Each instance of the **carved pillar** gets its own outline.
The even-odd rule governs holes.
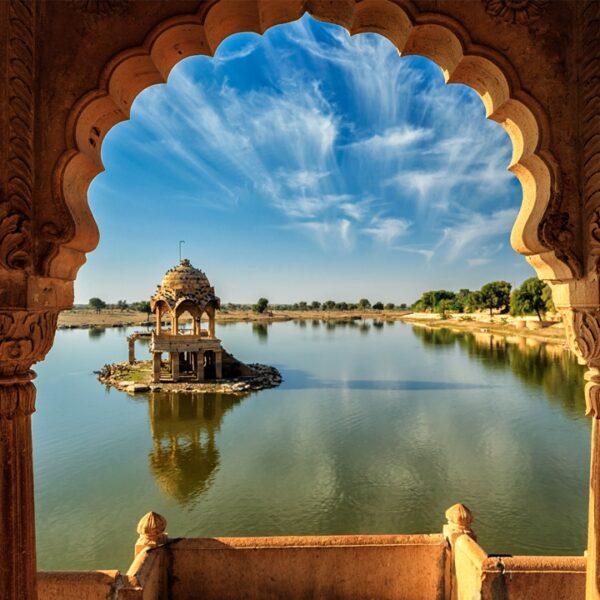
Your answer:
[[[153,356],[153,383],[160,383],[161,371],[161,353],[155,351],[152,356]]]
[[[179,352],[170,352],[171,366],[171,370],[172,378],[173,382],[177,382],[179,379]]]
[[[203,352],[196,352],[196,373],[198,381],[204,381],[204,356]]]
[[[33,482],[31,416],[35,409],[35,388],[31,381],[36,375],[30,368],[33,363],[43,359],[52,344],[56,327],[57,312],[9,310],[0,310],[0,524],[0,600],[36,600],[36,583],[35,520]]]
[[[592,418],[589,496],[587,563],[586,588],[586,600],[600,600],[600,440],[600,308],[572,308],[563,311],[568,341],[571,348],[576,354],[580,363],[589,366],[585,378],[587,382],[585,387],[586,415]]]
[[[222,351],[219,351],[215,352],[215,376],[218,380],[222,379]]]

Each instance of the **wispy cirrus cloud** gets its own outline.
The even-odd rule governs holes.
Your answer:
[[[370,224],[362,229],[363,233],[371,237],[378,242],[388,246],[398,238],[406,234],[410,227],[410,222],[404,219],[391,217],[376,217],[371,220]]]
[[[401,127],[394,127],[386,129],[383,133],[377,133],[365,139],[354,142],[348,145],[348,147],[357,150],[375,152],[379,152],[387,150],[398,150],[431,138],[433,135],[433,130],[420,127],[413,127],[405,125]]]
[[[376,246],[379,254],[390,250],[390,262],[403,253],[429,262],[432,271],[439,265],[477,265],[507,254],[507,242],[520,191],[512,175],[505,170],[510,158],[510,143],[498,124],[485,121],[483,108],[475,93],[462,86],[445,86],[438,68],[421,58],[400,57],[389,41],[372,33],[351,37],[343,29],[304,17],[298,22],[270,29],[262,38],[248,33],[228,38],[219,48],[216,59],[198,57],[183,62],[172,71],[168,85],[150,88],[134,103],[131,121],[113,130],[128,151],[139,160],[126,163],[105,144],[102,155],[110,171],[127,164],[121,184],[131,188],[154,185],[163,202],[181,202],[190,216],[196,204],[204,222],[209,211],[228,216],[220,230],[223,245],[241,243],[250,229],[287,230],[286,241],[323,252],[339,249],[350,258],[360,257],[363,250]],[[481,249],[490,247],[502,239],[504,247],[495,254]],[[135,135],[123,136],[125,130],[135,130]]]

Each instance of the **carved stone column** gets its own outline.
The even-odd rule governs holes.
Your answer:
[[[589,366],[585,378],[587,382],[585,387],[586,415],[592,417],[589,498],[587,561],[586,600],[600,600],[600,436],[600,308],[575,308],[563,311],[569,345],[577,355],[580,363]]]
[[[35,376],[30,367],[45,356],[52,344],[56,327],[57,312],[9,310],[3,309],[0,313],[0,522],[0,600],[36,600],[36,570],[35,525],[31,425],[31,416],[35,409],[35,388],[31,381]]]

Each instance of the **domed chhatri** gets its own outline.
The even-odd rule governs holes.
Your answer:
[[[200,270],[193,267],[188,259],[182,259],[179,265],[167,271],[151,300],[151,308],[156,316],[156,330],[151,334],[150,351],[153,356],[153,380],[156,384],[162,380],[162,353],[168,353],[170,365],[169,379],[175,383],[182,377],[199,381],[222,378],[223,350],[220,340],[215,337],[215,313],[220,307],[220,300],[216,295],[206,275]],[[180,329],[180,318],[187,313],[191,318],[191,329]],[[169,329],[163,329],[163,321],[166,317],[170,323]],[[207,329],[203,328],[203,323],[207,323]]]
[[[220,308],[220,299],[215,295],[214,290],[204,272],[192,266],[188,259],[183,259],[177,266],[167,271],[155,294],[151,299],[151,304],[153,311],[159,302],[164,302],[172,310],[182,303],[188,301],[201,307],[205,307],[211,304],[216,308]]]

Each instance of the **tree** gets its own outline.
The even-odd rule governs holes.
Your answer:
[[[308,309],[308,305],[306,301],[300,301],[298,304],[298,309],[304,311]]]
[[[364,298],[363,298],[358,301],[358,306],[361,310],[365,310],[371,307],[370,301],[368,299]]]
[[[323,308],[327,310],[332,310],[334,309],[336,304],[335,301],[331,300],[327,300],[327,301],[323,303]]]
[[[394,303],[387,303],[385,306],[385,310],[394,310],[395,308],[395,307]]]
[[[321,304],[320,302],[315,300],[316,301],[312,301],[310,307],[313,310],[318,310],[321,308]]]
[[[128,303],[124,300],[119,300],[117,303],[117,308],[122,312],[128,308]]]
[[[256,312],[260,314],[264,313],[267,308],[269,303],[268,299],[261,297],[253,307],[254,312]]]
[[[464,301],[464,311],[471,313],[480,308],[482,305],[481,295],[479,291],[471,291],[466,297]]]
[[[335,308],[338,310],[344,311],[348,310],[348,304],[345,302],[340,302],[335,304]]]
[[[504,311],[509,308],[510,302],[511,284],[505,281],[496,281],[485,284],[480,291],[481,302],[480,307],[490,310],[490,316],[493,316],[493,310]]]
[[[511,314],[515,316],[530,313],[535,313],[538,317],[539,321],[542,322],[542,315],[552,307],[548,307],[548,300],[551,300],[551,294],[548,294],[549,286],[534,276],[524,281],[519,288],[515,290],[511,296],[511,300],[510,304]]]
[[[382,302],[378,301],[379,302],[374,303],[372,307],[375,310],[383,310],[384,306]]]
[[[102,300],[100,298],[94,297],[90,299],[88,303],[91,308],[95,309],[95,310],[98,314],[102,309],[106,308],[106,303]]]
[[[436,306],[436,311],[440,316],[441,319],[447,319],[447,312],[453,308],[453,304],[452,300],[448,299],[441,299]]]

